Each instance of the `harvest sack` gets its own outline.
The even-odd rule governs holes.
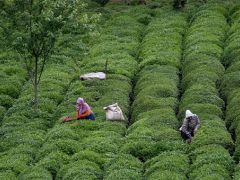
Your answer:
[[[80,76],[80,80],[104,80],[106,78],[106,74],[102,72],[98,72],[94,73],[88,73]]]
[[[103,108],[106,112],[106,119],[109,120],[125,120],[125,119],[122,112],[121,108],[119,107],[117,103],[113,104]]]

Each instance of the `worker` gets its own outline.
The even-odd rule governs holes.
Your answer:
[[[197,131],[200,126],[200,121],[197,115],[192,113],[190,110],[186,110],[185,117],[183,121],[182,125],[179,130],[180,130],[182,138],[184,139],[184,141],[190,144],[192,141],[192,137],[194,137],[194,135],[195,135]]]
[[[70,121],[75,119],[79,120],[80,119],[95,120],[95,118],[94,114],[91,109],[89,105],[85,102],[83,98],[79,97],[78,96],[76,103],[76,107],[77,113],[76,118],[66,117],[64,120],[64,122]]]

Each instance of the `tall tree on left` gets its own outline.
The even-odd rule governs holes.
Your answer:
[[[5,21],[5,27],[1,27],[4,29],[5,35],[11,37],[9,42],[11,42],[13,46],[17,51],[24,59],[25,66],[29,74],[29,76],[33,85],[34,95],[34,106],[36,110],[38,107],[38,89],[42,74],[46,64],[50,56],[53,52],[55,44],[57,38],[60,34],[62,29],[68,24],[68,25],[75,20],[75,18],[79,12],[79,10],[83,5],[82,1],[76,0],[3,0],[1,4],[1,14]]]

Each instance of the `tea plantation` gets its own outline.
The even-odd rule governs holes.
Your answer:
[[[8,180],[116,180],[223,180],[240,179],[240,38],[240,0],[188,0],[184,8],[176,10],[172,7],[173,2],[169,0],[148,0],[146,5],[137,5],[136,0],[132,0],[129,6],[119,1],[101,1],[104,6],[93,0],[81,1],[85,3],[84,12],[92,17],[88,22],[88,28],[92,32],[77,29],[66,28],[61,30],[61,36],[57,39],[55,49],[44,69],[39,86],[39,105],[37,110],[33,108],[33,88],[22,57],[6,42],[11,40],[4,36],[2,25],[7,26],[7,22],[0,21],[0,161],[0,179]],[[187,108],[199,116],[201,125],[191,144],[187,144],[182,140],[179,130]],[[83,97],[93,109],[96,117],[96,121],[78,120],[63,123],[63,117],[68,115],[75,116],[76,112],[75,107],[77,97]],[[106,121],[104,107],[117,102],[124,113],[125,121],[119,122]],[[79,76],[85,73],[107,71],[107,80],[80,81]]]

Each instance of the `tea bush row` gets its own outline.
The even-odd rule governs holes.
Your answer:
[[[240,53],[240,46],[238,42],[240,35],[239,29],[240,25],[238,18],[240,17],[240,10],[239,6],[235,6],[231,11],[231,16],[230,14],[231,22],[231,27],[228,33],[228,37],[226,41],[226,47],[224,50],[224,56],[223,61],[227,67],[226,71],[223,77],[223,80],[221,86],[221,91],[227,103],[226,112],[226,122],[228,127],[230,131],[235,137],[236,141],[236,145],[234,154],[234,158],[238,164],[235,171],[235,175],[234,179],[238,179],[240,177],[239,172],[240,172],[239,167],[239,157],[240,149],[239,142],[240,138],[239,134],[240,120],[239,115],[240,111],[239,110],[238,105],[240,101],[239,84],[240,80],[239,76],[240,72],[240,65],[239,67],[240,59],[239,61]]]
[[[177,156],[183,154],[187,148],[182,142],[178,130],[178,126],[179,124],[175,114],[177,112],[179,91],[178,92],[179,78],[179,72],[182,49],[181,48],[186,20],[184,13],[174,13],[170,10],[156,9],[155,16],[146,29],[139,54],[139,61],[141,69],[136,78],[136,83],[134,91],[134,101],[132,105],[131,125],[128,129],[126,139],[121,151],[132,155],[144,162],[144,178],[149,179],[168,179],[174,176],[175,178],[184,179],[186,178],[186,171],[180,172],[180,169],[184,166],[188,167],[188,158],[185,154],[181,157]],[[178,163],[184,159],[185,163]],[[171,172],[167,168],[172,167]],[[175,156],[172,154],[178,154]]]
[[[103,81],[81,81],[77,79],[72,82],[65,96],[64,100],[58,107],[60,116],[72,115],[76,116],[75,104],[77,96],[83,97],[91,106],[96,117],[96,121],[74,121],[62,124],[56,121],[54,127],[46,134],[45,141],[36,158],[38,162],[34,165],[46,168],[57,179],[72,178],[89,179],[98,179],[103,177],[104,168],[104,164],[113,158],[119,151],[122,144],[126,129],[126,123],[109,122],[105,120],[105,113],[102,107],[118,102],[124,113],[127,121],[129,105],[129,95],[131,91],[131,76],[122,72],[133,74],[137,70],[129,71],[125,71],[125,66],[113,67],[119,65],[118,61],[124,63],[130,60],[125,58],[124,52],[135,64],[135,59],[130,53],[138,44],[138,38],[141,24],[137,22],[134,18],[129,18],[132,12],[131,8],[128,12],[116,15],[123,21],[118,24],[112,18],[106,22],[100,36],[96,41],[90,50],[88,56],[81,64],[80,73],[91,72],[96,70],[100,71],[104,67],[105,59],[104,57],[103,66],[91,63],[98,63],[103,55],[109,60],[107,79]],[[134,44],[128,47],[130,51],[126,53],[125,44],[126,38]],[[56,153],[62,153],[67,157],[65,162],[61,158],[57,158]],[[115,45],[107,45],[112,42],[111,38],[115,38],[118,43]],[[113,27],[118,30],[118,34],[110,34]],[[108,58],[118,54],[120,59],[112,59]],[[132,31],[127,31],[129,26],[132,27]],[[108,48],[113,50],[108,54]],[[52,159],[51,160],[47,166],[48,159]],[[77,168],[72,169],[73,166]],[[110,40],[107,36],[111,37]],[[123,46],[121,47],[121,41]]]
[[[223,6],[215,4],[207,4],[200,8],[198,12],[194,14],[190,20],[190,26],[186,34],[185,43],[185,48],[183,62],[183,76],[182,85],[183,93],[179,108],[180,108],[179,117],[183,118],[186,110],[189,109],[199,117],[201,122],[201,126],[193,140],[191,147],[190,157],[192,161],[192,165],[190,167],[189,179],[212,179],[216,178],[229,179],[233,165],[233,160],[228,151],[228,150],[232,150],[233,144],[231,137],[226,128],[223,119],[223,110],[225,103],[220,97],[218,89],[225,69],[221,63],[221,59],[223,52],[225,35],[228,29],[227,21],[225,16],[226,10]]]

